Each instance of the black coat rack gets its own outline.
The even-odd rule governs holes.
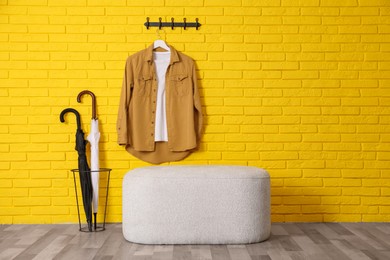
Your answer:
[[[160,16],[159,21],[160,22],[150,22],[149,17],[148,18],[147,16],[146,21],[144,24],[148,30],[150,26],[151,27],[159,27],[160,30],[163,27],[171,27],[172,31],[175,27],[183,27],[184,29],[184,30],[189,27],[195,27],[197,31],[198,29],[201,25],[198,21],[198,18],[196,18],[196,22],[192,23],[191,22],[189,23],[186,22],[186,18],[183,18],[183,22],[174,22],[174,18],[171,18],[171,22],[162,22],[162,18]]]

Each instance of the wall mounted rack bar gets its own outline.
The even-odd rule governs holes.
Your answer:
[[[184,29],[184,30],[189,27],[195,27],[197,31],[198,29],[201,25],[198,21],[198,18],[196,18],[196,22],[190,23],[192,22],[188,23],[186,20],[186,18],[183,18],[183,22],[175,22],[173,17],[172,19],[171,17],[171,22],[162,22],[162,18],[160,16],[159,21],[160,22],[150,22],[149,16],[148,18],[147,16],[146,21],[144,24],[148,30],[150,26],[151,27],[159,27],[159,29],[163,28],[164,27],[171,27],[172,31],[175,27],[183,27]]]

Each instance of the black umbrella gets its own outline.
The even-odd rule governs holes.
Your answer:
[[[70,108],[66,108],[61,112],[60,117],[60,122],[65,122],[64,117],[65,113],[71,112],[75,114],[77,121],[76,144],[75,148],[78,152],[78,165],[80,181],[82,196],[83,200],[84,210],[86,215],[88,226],[89,231],[92,231],[92,204],[91,206],[93,194],[91,178],[90,171],[87,160],[86,155],[86,145],[87,141],[84,138],[84,133],[81,128],[80,115],[78,111],[74,109]]]

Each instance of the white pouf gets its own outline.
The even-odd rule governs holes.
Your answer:
[[[128,241],[145,244],[238,244],[255,243],[265,240],[269,237],[271,225],[270,218],[270,183],[269,174],[264,170],[256,167],[236,166],[150,166],[129,171],[123,179],[123,235]]]

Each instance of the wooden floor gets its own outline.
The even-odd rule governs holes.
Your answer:
[[[291,223],[273,223],[272,228],[272,234],[269,240],[261,243],[242,245],[155,245],[143,245],[127,242],[122,235],[121,224],[112,224],[106,225],[106,231],[94,233],[83,233],[78,231],[78,225],[0,225],[0,259],[69,259],[73,260],[82,259],[159,259],[163,260],[170,259],[203,259],[224,260],[235,259],[239,260],[254,259],[258,260],[269,259],[311,259],[315,260],[328,259],[340,260],[345,259],[390,259],[390,223],[305,223],[301,224]]]

